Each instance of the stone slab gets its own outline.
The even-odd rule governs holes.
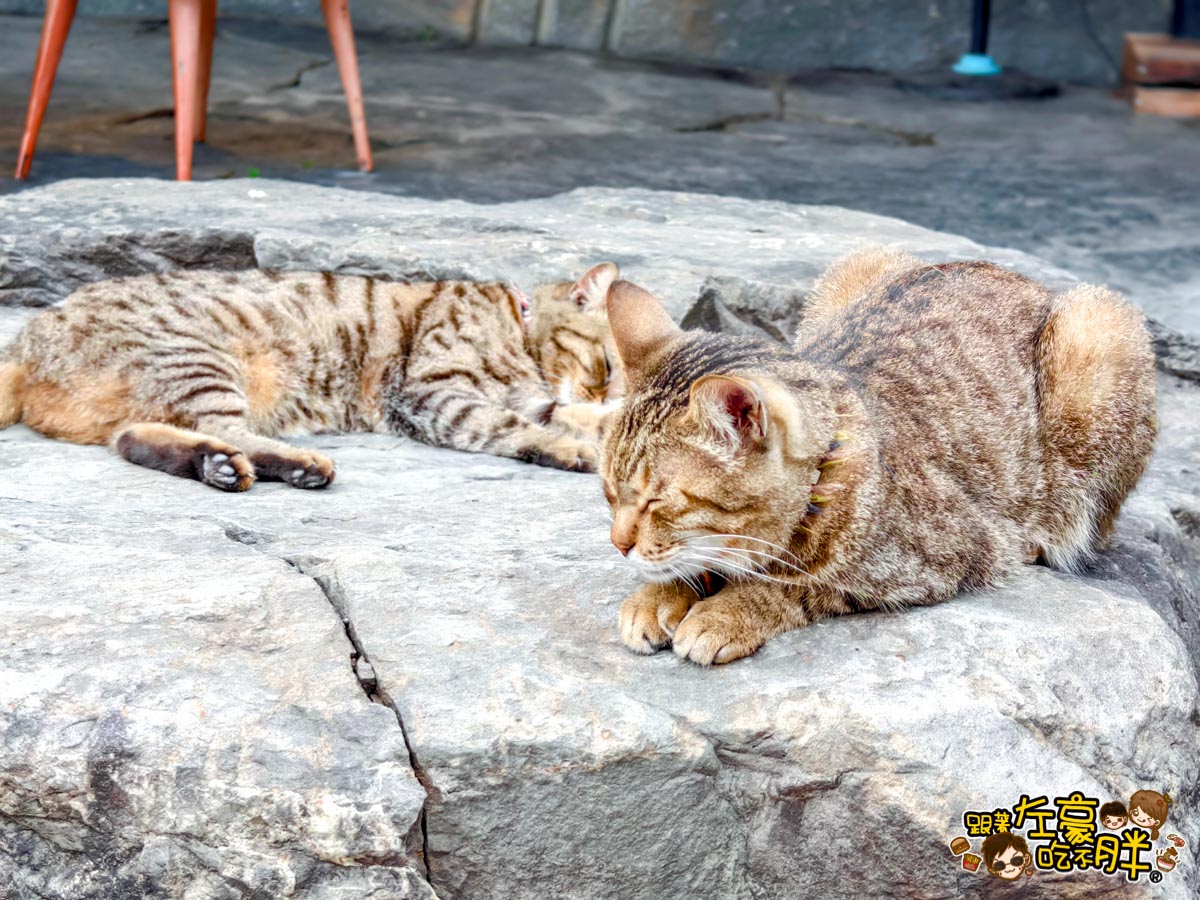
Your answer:
[[[1189,380],[1161,376],[1162,439],[1151,470],[1121,517],[1113,547],[1080,577],[1031,568],[1004,587],[913,612],[845,617],[777,638],[751,660],[704,672],[665,654],[642,659],[621,647],[615,611],[635,581],[607,542],[608,520],[596,478],[440,450],[382,434],[303,438],[337,459],[340,479],[330,491],[307,493],[265,483],[234,497],[126,464],[103,450],[47,441],[19,427],[0,433],[0,501],[13,511],[3,522],[48,560],[22,581],[21,608],[38,627],[20,623],[2,656],[9,671],[74,672],[82,688],[98,666],[65,650],[130,640],[126,683],[103,681],[105,702],[177,682],[154,667],[150,648],[183,656],[182,686],[218,682],[236,702],[229,721],[258,722],[254,689],[283,690],[290,651],[309,660],[286,685],[310,704],[336,688],[390,735],[392,782],[348,781],[345,796],[404,799],[389,819],[397,836],[419,802],[406,762],[427,790],[421,844],[432,888],[442,897],[637,897],[863,895],[991,896],[989,880],[964,873],[946,848],[966,809],[1012,804],[1023,790],[1123,797],[1142,787],[1168,788],[1177,801],[1170,826],[1194,847],[1200,839],[1200,715],[1197,711],[1200,393]],[[991,257],[1061,286],[1071,276],[1035,258],[850,210],[605,188],[493,207],[386,197],[258,181],[184,185],[92,181],[61,184],[0,199],[1,334],[32,314],[11,302],[44,302],[102,275],[183,265],[317,267],[388,274],[556,279],[595,259],[614,258],[683,316],[701,295],[782,331],[799,316],[794,304],[826,261],[865,241],[888,241],[930,258]],[[1161,885],[1039,873],[1022,896],[1194,896],[1200,873],[1191,855]],[[20,681],[12,701],[39,707],[31,728],[45,736],[70,723],[73,699]],[[196,843],[210,847],[243,826],[218,794],[201,803]],[[262,779],[310,778],[308,757],[288,746]],[[347,667],[353,649],[369,664],[382,705],[369,703]],[[57,854],[86,840],[90,832],[71,817],[52,834]],[[51,798],[56,762],[42,749],[33,770],[40,797]],[[152,843],[153,822],[132,820],[120,846]],[[365,853],[350,824],[320,838]],[[400,877],[414,878],[415,832],[408,831]],[[86,751],[67,748],[68,772],[86,772]],[[411,758],[402,752],[388,706],[400,713]],[[242,877],[248,866],[215,860],[209,869]],[[254,656],[274,635],[292,649]],[[365,883],[346,885],[345,898],[383,890]],[[350,638],[329,658],[341,616]],[[124,864],[100,858],[96,879]],[[163,749],[147,737],[135,752]],[[129,591],[150,599],[130,608]]]

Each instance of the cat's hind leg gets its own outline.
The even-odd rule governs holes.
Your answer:
[[[325,487],[333,483],[336,473],[334,462],[327,457],[314,451],[296,447],[255,433],[244,424],[244,420],[227,417],[201,421],[203,428],[238,446],[250,458],[259,481],[282,481],[295,487],[311,489]]]
[[[225,491],[238,492],[248,490],[256,479],[254,466],[241,449],[214,436],[161,423],[144,422],[127,426],[116,432],[112,440],[113,449],[126,460],[179,477],[192,478]]]
[[[1042,504],[1040,544],[1043,558],[1053,566],[1070,570],[1102,544],[1112,529],[1121,505],[1146,468],[1157,432],[1155,360],[1142,313],[1109,290],[1085,284],[1055,297],[1037,348],[1038,383],[1047,486]]]
[[[245,372],[241,363],[226,352],[186,350],[172,356],[146,376],[154,386],[154,395],[163,399],[167,407],[202,434],[211,435],[238,448],[250,462],[258,480],[283,481],[297,487],[320,489],[334,480],[334,463],[321,454],[294,447],[258,434],[249,424],[250,404],[246,384],[253,393],[253,375]]]

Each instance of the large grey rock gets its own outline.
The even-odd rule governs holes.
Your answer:
[[[1164,374],[1160,402],[1163,433],[1155,463],[1121,518],[1113,548],[1080,577],[1031,568],[1001,589],[898,615],[847,616],[778,638],[753,658],[710,672],[682,664],[670,653],[643,659],[625,651],[615,629],[617,607],[636,583],[607,542],[608,518],[596,479],[425,447],[401,438],[374,434],[306,438],[339,461],[339,481],[329,492],[307,493],[265,483],[234,497],[128,465],[102,450],[46,441],[19,427],[0,433],[0,492],[9,528],[45,560],[21,584],[26,609],[53,611],[64,592],[89,627],[60,614],[15,648],[0,644],[0,671],[69,669],[82,685],[113,669],[102,654],[129,653],[128,684],[108,682],[109,697],[135,696],[146,680],[139,648],[192,640],[183,670],[153,669],[183,695],[225,684],[229,716],[257,739],[265,713],[249,684],[276,685],[280,666],[303,712],[327,702],[331,746],[356,746],[368,766],[383,738],[356,734],[346,721],[378,721],[397,781],[341,781],[339,808],[386,810],[385,795],[405,808],[384,833],[399,835],[413,812],[402,743],[427,794],[422,827],[403,836],[395,868],[419,891],[420,849],[439,897],[990,896],[991,880],[964,872],[947,848],[966,810],[1012,806],[1022,792],[1124,798],[1140,787],[1169,788],[1176,799],[1169,830],[1200,843],[1200,714],[1197,710],[1200,391]],[[1035,259],[885,219],[841,210],[637,191],[593,190],[492,208],[348,194],[269,183],[181,185],[79,181],[0,200],[0,247],[8,300],[46,299],[109,271],[165,267],[196,257],[211,265],[327,266],[349,271],[515,278],[526,284],[607,257],[662,293],[681,318],[701,295],[777,329],[803,315],[792,306],[824,263],[862,241],[885,240],[930,257],[990,256],[1060,285],[1070,277]],[[1022,896],[1195,896],[1200,874],[1191,853],[1160,885],[1038,872]],[[193,812],[176,802],[174,817],[196,816],[193,845],[215,847],[233,832],[252,850],[270,842],[248,809],[218,806],[219,792]],[[251,785],[339,783],[285,746]],[[30,727],[46,741],[74,715],[71,698],[0,678],[40,705]],[[1,773],[25,764],[36,801],[53,806],[56,757],[5,752]],[[143,758],[195,753],[184,734],[132,745]],[[125,821],[121,846],[157,846],[153,821]],[[244,627],[232,634],[210,616],[188,617],[201,596]],[[80,820],[52,829],[60,845],[96,840]],[[32,310],[0,309],[0,334],[12,333]],[[61,853],[35,873],[23,857],[21,877],[47,879],[65,863]],[[216,781],[237,783],[232,754],[212,760]],[[133,613],[117,599],[151,581],[180,588],[143,591]],[[339,896],[388,896],[386,889],[349,881]],[[358,675],[383,704],[370,705],[348,669],[355,651]],[[321,878],[388,870],[319,867]],[[138,809],[153,783],[128,783]],[[1,748],[15,733],[0,704]],[[243,659],[246,681],[220,681]],[[120,866],[102,857],[93,866],[98,878]],[[243,646],[278,649],[247,660]]]
[[[831,208],[635,190],[583,189],[548,198],[490,206],[369,195],[263,180],[181,184],[96,179],[67,181],[0,200],[0,305],[42,305],[56,301],[80,285],[104,277],[164,269],[182,265],[237,269],[252,265],[285,269],[313,269],[407,277],[505,278],[528,285],[578,272],[595,260],[617,258],[627,275],[655,287],[673,313],[681,317],[709,278],[747,278],[791,288],[810,282],[828,263],[855,248],[872,243],[899,243],[930,259],[971,258],[984,255],[1058,286],[1073,283],[1071,275],[1031,256],[912,226],[895,219]]]

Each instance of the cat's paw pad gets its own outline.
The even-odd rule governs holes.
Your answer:
[[[238,492],[248,490],[255,481],[255,470],[250,461],[240,451],[220,450],[201,448],[200,481],[225,491]]]
[[[674,652],[681,657],[703,666],[727,663],[753,654],[764,642],[756,635],[747,630],[745,623],[737,616],[708,602],[700,602],[693,606],[675,629],[672,639]]]
[[[312,452],[304,454],[293,462],[291,468],[286,468],[282,473],[283,480],[293,486],[308,489],[323,488],[333,483],[337,474],[333,461],[317,453]]]
[[[259,477],[264,480],[275,481],[282,481],[292,486],[307,489],[317,489],[326,487],[334,481],[336,473],[333,461],[315,451],[295,450],[285,454],[269,453],[258,453],[254,455],[253,461]]]

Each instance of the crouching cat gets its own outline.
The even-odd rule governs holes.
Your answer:
[[[836,263],[816,285],[793,349],[751,339],[679,330],[652,296],[628,282],[616,282],[607,298],[611,329],[627,378],[627,398],[605,435],[601,472],[614,517],[611,539],[649,583],[622,604],[621,637],[631,649],[646,654],[671,644],[676,654],[700,664],[724,663],[753,653],[770,637],[832,614],[937,602],[995,582],[1022,562],[1042,561],[1062,569],[1075,568],[1108,537],[1122,503],[1146,468],[1157,431],[1154,361],[1142,314],[1105,289],[1082,285],[1059,295],[1011,271],[983,262],[928,265],[905,255],[875,249]]]
[[[89,285],[31,320],[0,357],[0,428],[20,421],[48,436],[83,444],[107,443],[132,462],[230,491],[245,491],[258,479],[280,480],[302,488],[321,488],[334,481],[334,463],[323,455],[272,439],[274,435],[334,431],[395,431],[438,446],[503,456],[575,471],[595,471],[601,420],[623,384],[610,347],[603,298],[619,270],[606,262],[591,269],[578,281],[544,285],[530,298],[503,284],[448,281],[408,284],[331,273],[181,272],[120,279]]]

